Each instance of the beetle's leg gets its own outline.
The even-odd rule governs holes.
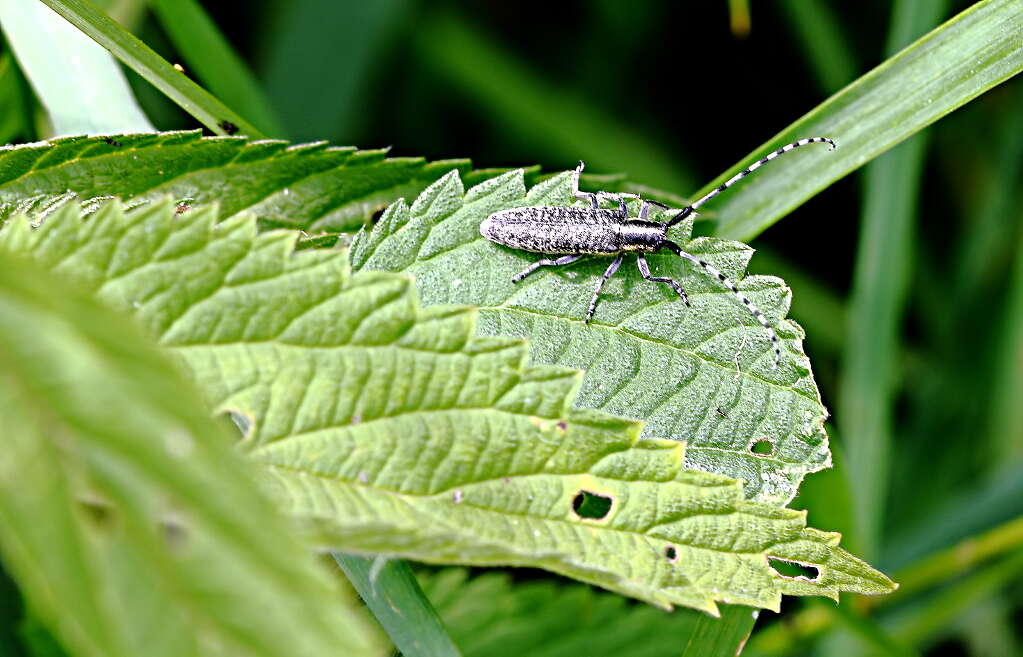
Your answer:
[[[581,192],[579,188],[579,183],[580,175],[584,168],[584,162],[580,161],[578,166],[575,170],[573,178],[573,196],[578,199],[585,200],[589,200],[593,209],[598,209],[599,207],[598,199],[596,194],[588,192]]]
[[[618,269],[624,257],[624,253],[619,253],[615,259],[607,269],[599,281],[595,289],[587,311],[584,322],[588,324],[595,310],[598,298],[604,284]]]
[[[674,291],[678,294],[686,305],[690,306],[687,295],[681,285],[677,282],[670,278],[652,276],[647,262],[644,255],[641,252],[638,256],[638,263],[639,269],[643,278],[650,281],[666,283],[671,286]]]
[[[563,256],[555,259],[542,259],[535,262],[518,274],[512,278],[512,282],[516,283],[543,266],[557,266],[569,264],[583,257],[584,254],[576,254]]]
[[[662,209],[670,209],[666,204],[655,201],[640,199],[644,201],[639,213],[639,218],[642,220],[647,220],[651,206],[656,206]]]
[[[774,368],[777,368],[781,360],[781,346],[780,339],[763,314],[746,295],[741,292],[734,283],[722,273],[705,261],[681,249],[679,245],[669,241],[665,241],[662,246],[674,252],[681,257],[700,266],[710,275],[716,278],[738,298],[754,316],[759,323],[767,330],[771,341],[774,353]]]
[[[611,200],[618,203],[620,211],[627,216],[627,206],[622,196],[635,196],[630,194],[620,194],[602,191],[596,193],[597,197]]]

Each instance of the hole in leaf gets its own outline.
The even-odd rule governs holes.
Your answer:
[[[252,428],[253,424],[253,420],[250,416],[230,410],[224,414],[229,420],[229,426],[232,425],[236,430],[239,438],[243,438],[247,436]]]
[[[805,564],[792,560],[776,557],[768,557],[768,561],[771,568],[779,575],[787,579],[800,579],[810,581],[816,581],[820,575],[820,571],[816,566]]]
[[[761,439],[750,445],[749,449],[751,453],[760,455],[771,456],[774,452],[774,444],[769,440],[765,439]]]
[[[665,556],[670,562],[675,563],[678,561],[679,557],[677,549],[673,545],[668,545],[665,549]]]
[[[90,525],[97,529],[104,531],[110,531],[114,529],[116,522],[116,518],[112,507],[104,503],[89,501],[83,501],[78,505],[82,515]]]
[[[381,208],[372,213],[370,219],[370,223],[374,224],[378,223],[384,213],[386,208]]]
[[[574,512],[580,517],[594,519],[602,519],[606,517],[611,508],[613,500],[610,496],[606,496],[584,490],[581,490],[573,499],[572,504]]]
[[[168,520],[161,523],[161,527],[163,532],[163,537],[171,549],[181,550],[186,544],[188,536],[188,531],[184,524],[177,520]]]

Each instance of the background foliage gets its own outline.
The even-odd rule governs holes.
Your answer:
[[[1023,540],[1023,319],[1023,87],[1017,78],[992,90],[864,171],[842,179],[756,239],[751,271],[781,275],[794,288],[791,316],[801,323],[822,395],[836,422],[828,426],[836,468],[807,477],[793,507],[809,509],[812,525],[844,533],[847,545],[904,584],[900,593],[870,605],[854,599],[839,607],[802,600],[788,601],[784,623],[765,613],[745,654],[830,654],[1016,655],[1023,651],[1023,562],[1018,553]],[[870,1],[835,7],[817,0],[757,4],[748,22],[741,3],[719,3],[478,3],[275,1],[203,4],[238,57],[216,57],[218,41],[183,20],[191,3],[116,1],[105,8],[169,61],[178,61],[212,92],[272,136],[373,147],[394,144],[393,154],[433,158],[472,157],[477,166],[542,165],[545,170],[569,169],[580,157],[597,173],[627,173],[630,179],[680,195],[691,193],[832,93],[970,2]],[[611,605],[597,594],[532,571],[514,574],[521,585],[454,586],[458,577],[431,572],[428,590],[444,596],[438,607],[455,637],[470,636],[496,604],[509,611],[501,620],[533,622],[535,608],[515,598],[566,587],[564,603],[586,618]],[[53,135],[6,43],[0,58],[0,142],[28,141]],[[161,129],[194,127],[194,122],[133,74],[128,76],[148,118]],[[3,590],[4,633],[21,619],[17,592],[7,585]],[[652,621],[633,610],[629,623],[682,623],[679,619]],[[260,83],[246,84],[246,66]]]

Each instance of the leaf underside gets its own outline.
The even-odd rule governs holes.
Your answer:
[[[476,337],[476,312],[448,306],[421,307],[410,277],[380,272],[350,273],[345,251],[294,250],[295,232],[279,231],[258,234],[252,217],[236,216],[217,224],[212,209],[195,209],[176,215],[166,201],[137,209],[126,216],[118,204],[106,204],[83,221],[74,207],[59,209],[34,230],[25,218],[12,219],[0,233],[0,248],[26,254],[90,287],[106,303],[134,314],[143,327],[182,362],[214,408],[234,414],[247,431],[240,447],[263,469],[266,485],[282,505],[336,549],[393,554],[435,563],[538,566],[666,607],[681,604],[715,613],[717,601],[777,609],[781,593],[836,596],[839,591],[887,592],[890,580],[837,547],[838,535],[805,528],[805,514],[743,499],[741,483],[716,474],[684,470],[682,442],[638,439],[642,425],[594,410],[573,409],[581,374],[561,367],[526,365],[527,343],[516,338]],[[813,579],[783,576],[769,567],[768,556],[813,565],[820,573]],[[602,517],[582,517],[576,510],[585,497],[610,501]]]
[[[492,212],[522,206],[564,206],[571,200],[571,174],[564,173],[526,190],[522,172],[512,172],[479,184],[466,193],[457,172],[451,172],[427,189],[412,206],[395,202],[371,230],[359,234],[352,246],[352,263],[356,269],[402,272],[413,275],[424,303],[480,306],[480,332],[489,335],[517,335],[530,338],[532,362],[586,370],[576,406],[644,420],[643,435],[687,442],[686,466],[744,480],[746,497],[782,506],[792,499],[804,475],[830,466],[830,454],[823,424],[826,414],[802,346],[803,330],[786,316],[791,292],[778,277],[742,276],[753,250],[741,243],[711,238],[690,239],[691,223],[680,223],[671,238],[724,273],[760,308],[783,341],[783,361],[775,370],[768,334],[729,290],[695,266],[672,255],[648,255],[654,275],[673,277],[687,290],[692,306],[687,308],[667,286],[642,280],[630,256],[604,288],[592,323],[582,323],[595,284],[610,261],[597,256],[570,267],[546,268],[513,285],[511,278],[543,255],[512,250],[486,241],[479,233],[480,223]]]

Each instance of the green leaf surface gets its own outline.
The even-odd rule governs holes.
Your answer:
[[[110,657],[209,655],[371,655],[367,630],[353,619],[354,604],[331,585],[326,572],[318,571],[309,550],[254,483],[253,468],[233,453],[227,432],[210,418],[207,409],[172,361],[152,347],[135,326],[57,276],[2,251],[0,261],[0,405],[4,410],[4,455],[0,462],[0,555],[34,612],[72,655]],[[20,234],[14,229],[0,232],[4,239]]]
[[[803,329],[785,318],[791,293],[780,279],[763,276],[741,277],[753,250],[743,244],[711,238],[687,239],[691,224],[681,224],[671,237],[733,279],[763,312],[784,342],[782,365],[775,370],[768,334],[725,286],[676,256],[649,256],[655,275],[675,277],[687,290],[693,307],[687,308],[670,289],[643,280],[630,260],[607,284],[591,324],[582,321],[596,281],[608,265],[606,258],[592,258],[583,264],[537,272],[516,286],[511,277],[541,256],[497,246],[480,237],[479,224],[493,212],[518,206],[566,205],[571,197],[571,175],[566,173],[541,183],[527,193],[521,173],[513,172],[481,184],[465,193],[457,172],[447,175],[425,191],[411,207],[400,201],[391,207],[371,231],[359,234],[351,250],[355,268],[406,272],[415,276],[419,292],[427,304],[468,304],[480,307],[480,329],[483,334],[529,336],[533,361],[587,370],[576,405],[645,420],[643,435],[687,442],[686,466],[744,480],[747,497],[778,505],[790,502],[804,474],[827,467],[831,459],[823,423],[826,415],[802,347]],[[771,443],[770,454],[753,453],[756,444]]]
[[[264,469],[267,488],[330,547],[351,552],[381,552],[430,562],[541,567],[666,607],[677,604],[715,612],[718,601],[777,609],[782,593],[836,596],[840,590],[883,593],[894,587],[888,579],[837,547],[839,536],[806,528],[804,513],[744,500],[741,483],[719,475],[684,470],[683,443],[640,439],[641,424],[596,411],[571,409],[580,385],[580,373],[563,368],[526,366],[527,343],[516,338],[476,337],[476,312],[449,306],[421,308],[410,277],[381,272],[350,274],[345,251],[293,250],[296,232],[257,233],[252,217],[236,216],[216,224],[213,210],[196,209],[176,215],[166,201],[124,215],[118,204],[106,204],[83,222],[72,205],[53,213],[35,230],[26,218],[11,220],[0,233],[0,247],[31,255],[45,267],[73,277],[110,305],[127,310],[187,368],[213,408],[231,412],[247,430],[240,447]],[[811,565],[819,570],[814,578],[783,576],[773,569],[768,557]],[[575,511],[587,497],[609,501],[604,517],[584,517]],[[504,188],[510,178],[498,178],[491,187]]]
[[[717,215],[716,235],[748,241],[820,190],[970,100],[1023,70],[1023,14],[1018,0],[987,0],[976,4],[924,36],[842,90],[792,124],[693,196],[699,197],[773,149],[799,138],[811,136],[833,137],[839,147],[829,154],[811,148],[787,155],[784,163],[766,167],[731,193],[724,194],[706,207]]]
[[[40,100],[46,108],[55,134],[102,134],[124,132],[151,132],[155,130],[138,105],[120,66],[109,53],[43,4],[21,0],[0,0],[0,23],[21,67]]]
[[[183,206],[218,202],[225,217],[247,209],[257,215],[265,226],[298,228],[309,232],[357,230],[371,215],[402,195],[413,195],[454,168],[467,173],[471,163],[464,159],[427,163],[423,158],[387,158],[385,150],[360,151],[352,147],[330,147],[324,142],[296,145],[280,141],[256,141],[227,137],[204,138],[196,131],[142,135],[124,135],[107,138],[68,138],[12,147],[0,147],[0,219],[19,211],[37,211],[74,195],[82,202],[117,196],[133,205],[169,196]],[[484,172],[473,175],[479,179],[495,174]]]
[[[256,138],[264,136],[257,128],[180,72],[145,44],[101,11],[88,0],[39,0],[59,14],[154,86],[215,134],[226,135],[241,134]]]

